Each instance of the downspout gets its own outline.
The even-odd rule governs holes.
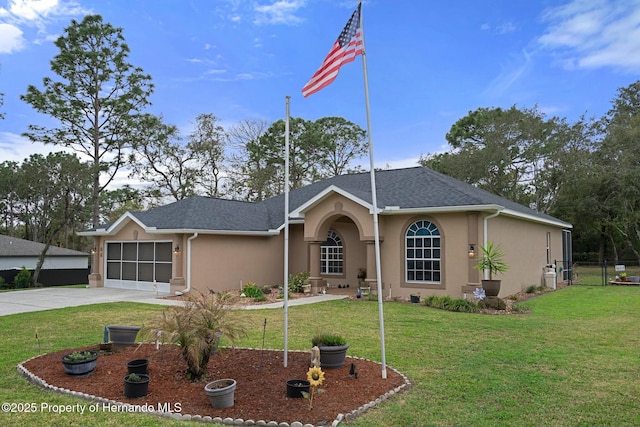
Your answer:
[[[501,210],[499,208],[496,212],[487,216],[483,217],[483,248],[486,248],[488,243],[488,220],[498,216],[499,215]],[[489,272],[486,268],[483,273],[484,275],[484,280],[488,280],[489,278]]]
[[[187,254],[186,252],[187,260],[187,269],[186,288],[182,291],[177,291],[176,294],[181,295],[190,291],[191,289],[191,263],[192,265],[191,258],[191,252],[192,252],[191,248],[192,240],[198,237],[198,233],[193,233],[195,234],[187,239]]]

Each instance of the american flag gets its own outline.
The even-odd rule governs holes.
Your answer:
[[[361,19],[361,4],[359,4],[344,28],[320,67],[302,89],[303,96],[306,97],[317,92],[332,83],[337,77],[340,67],[344,64],[354,61],[355,57],[363,52],[362,42]]]

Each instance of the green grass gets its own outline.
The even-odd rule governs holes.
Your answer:
[[[578,265],[574,270],[574,279],[578,285],[602,285],[603,281],[603,270],[601,266],[593,265]],[[607,267],[606,278],[606,282],[614,280],[616,273],[614,264]],[[628,275],[639,275],[640,268],[636,266],[627,266],[626,270]],[[577,278],[575,277],[577,272]]]
[[[414,386],[348,424],[357,426],[640,426],[640,366],[638,362],[640,311],[640,287],[571,286],[521,303],[531,310],[530,314],[503,316],[449,312],[418,305],[392,302],[384,304],[386,353],[387,364],[409,376]],[[16,371],[16,365],[40,352],[34,336],[37,327],[43,352],[92,344],[101,340],[103,327],[107,323],[138,324],[164,308],[142,304],[113,303],[1,317],[0,392],[3,402],[18,403],[30,402],[56,404],[88,403],[82,400],[49,392],[28,384]],[[363,300],[343,300],[289,308],[289,349],[309,349],[311,336],[321,332],[338,331],[352,344],[347,354],[377,360],[381,360],[377,302]],[[0,426],[63,426],[173,426],[196,425],[144,415],[99,413],[91,414],[47,414],[39,413],[0,414]],[[248,336],[239,345],[260,348],[266,319],[265,348],[283,348],[283,309],[246,311],[254,324]]]

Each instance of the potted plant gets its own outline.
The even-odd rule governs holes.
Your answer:
[[[420,294],[418,293],[414,294],[411,294],[410,297],[410,302],[413,303],[419,303],[420,301]]]
[[[287,397],[294,398],[303,398],[303,392],[309,392],[310,386],[310,382],[307,380],[292,379],[294,380],[287,380],[286,385]]]
[[[367,272],[365,268],[360,268],[357,275],[358,281],[360,286],[364,286],[365,282],[365,280],[367,277]]]
[[[66,374],[74,376],[88,376],[92,374],[96,366],[98,353],[94,351],[74,351],[74,352],[67,354],[62,357],[62,361]]]
[[[210,403],[213,408],[227,408],[233,406],[234,402],[234,394],[237,384],[235,380],[226,378],[228,379],[220,379],[207,383],[204,388],[206,394],[209,398]]]
[[[142,329],[142,335],[153,341],[159,340],[180,346],[187,367],[186,371],[188,380],[196,381],[202,378],[206,373],[207,365],[210,357],[217,350],[220,338],[230,339],[232,345],[240,337],[246,335],[247,322],[238,310],[233,310],[233,304],[238,298],[230,293],[206,293],[193,291],[187,294],[187,299],[184,304],[166,308],[160,317],[156,319]]]
[[[481,280],[482,286],[487,297],[497,297],[500,290],[501,280],[495,279],[493,278],[495,274],[507,272],[508,266],[503,259],[504,253],[501,247],[495,245],[491,242],[488,242],[486,247],[480,245],[481,252],[481,256],[474,268],[478,270],[488,271],[489,280],[485,279]]]
[[[320,353],[320,364],[322,368],[331,369],[342,367],[345,361],[347,351],[349,346],[344,337],[336,334],[318,334],[312,338],[311,342],[313,347],[318,346]]]
[[[148,387],[150,379],[149,375],[143,374],[130,373],[124,377],[124,393],[125,397],[130,398],[134,398],[146,396],[148,392]]]

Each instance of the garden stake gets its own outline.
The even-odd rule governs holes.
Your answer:
[[[265,338],[266,332],[267,318],[264,319],[263,330],[262,348],[260,362],[260,366],[262,369],[262,365],[264,354]]]

